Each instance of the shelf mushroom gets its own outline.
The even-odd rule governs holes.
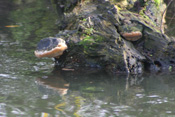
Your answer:
[[[34,52],[35,56],[39,58],[46,57],[50,57],[59,58],[67,48],[67,46],[64,40],[60,38],[52,37],[48,37],[50,38],[45,38],[41,40],[40,41],[37,45],[37,47],[35,51]]]
[[[142,37],[142,33],[140,31],[136,31],[134,32],[126,33],[122,33],[122,35],[126,40],[131,41],[136,41]]]

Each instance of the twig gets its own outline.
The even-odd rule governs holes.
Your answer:
[[[168,4],[163,13],[162,16],[160,29],[162,34],[163,34],[164,30],[163,32],[163,19],[165,16],[165,14],[169,6],[173,0],[171,0]]]

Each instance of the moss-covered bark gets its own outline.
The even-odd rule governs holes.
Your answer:
[[[103,0],[78,0],[62,1],[62,2],[55,0],[58,9],[62,8],[61,14],[64,16],[58,25],[61,26],[59,34],[57,34],[57,37],[61,37],[67,41],[69,48],[61,58],[56,60],[56,61],[60,63],[62,67],[72,68],[85,67],[94,67],[101,68],[105,69],[110,72],[127,72],[135,74],[140,73],[144,70],[144,68],[151,70],[156,70],[167,69],[174,66],[175,61],[171,51],[175,50],[174,49],[174,44],[173,40],[164,34],[163,35],[164,29],[164,11],[166,6],[162,0],[128,0],[130,1],[122,0],[111,0],[107,1]],[[128,34],[134,37],[129,37],[130,40],[128,41],[126,36],[124,36]],[[138,38],[136,34],[140,34]]]

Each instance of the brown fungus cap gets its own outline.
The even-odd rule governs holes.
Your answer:
[[[34,52],[36,57],[40,58],[45,57],[50,57],[59,58],[67,48],[67,46],[64,40],[60,38],[50,37],[48,38],[47,38],[40,40],[40,42],[38,43],[36,51]]]
[[[122,35],[126,40],[131,41],[136,41],[142,37],[142,33],[140,31],[136,31],[134,32],[126,33],[122,33]]]

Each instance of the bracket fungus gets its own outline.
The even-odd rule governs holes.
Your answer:
[[[131,41],[135,41],[139,40],[142,36],[142,33],[140,31],[136,31],[134,32],[126,33],[122,33],[122,35],[126,40]]]
[[[60,38],[50,37],[49,38],[45,38],[41,40],[40,41],[37,45],[37,47],[35,51],[34,52],[36,57],[40,58],[45,57],[50,57],[59,58],[67,48],[67,46],[64,40]]]

